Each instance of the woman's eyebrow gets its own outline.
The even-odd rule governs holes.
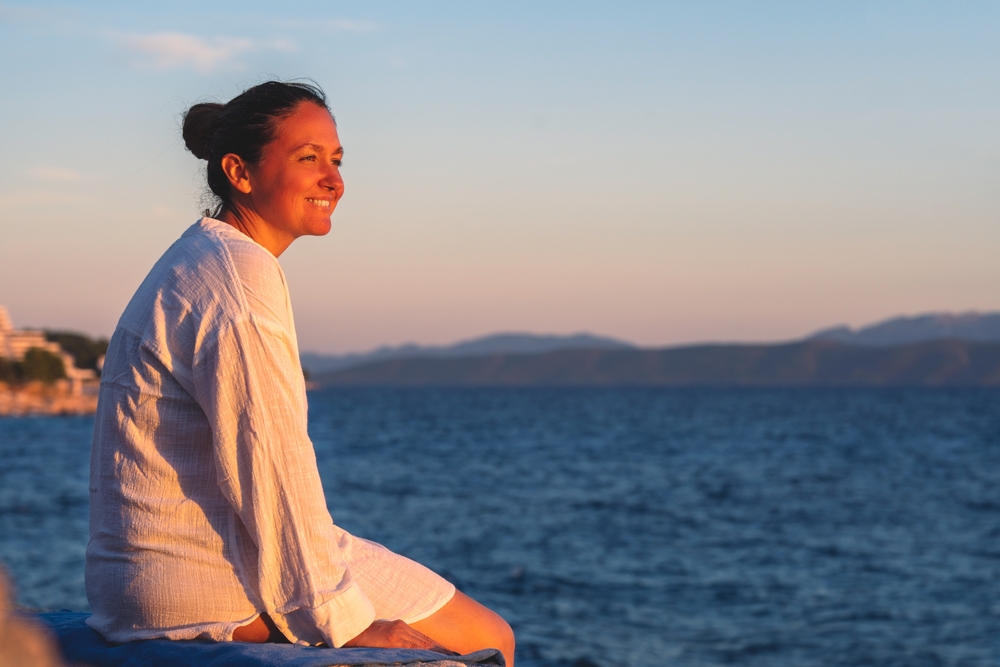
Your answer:
[[[301,145],[294,149],[296,151],[306,148],[313,150],[320,151],[325,150],[325,146],[319,144],[311,143],[306,143]],[[338,146],[335,150],[332,151],[333,154],[343,154],[344,150],[342,146]]]

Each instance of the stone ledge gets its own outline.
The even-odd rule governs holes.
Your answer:
[[[0,382],[0,416],[21,416],[36,415],[45,416],[68,415],[92,415],[96,410],[98,394],[98,381],[85,382],[80,386],[74,387],[74,383],[64,380],[49,384],[38,382],[31,382],[21,385],[7,385]]]

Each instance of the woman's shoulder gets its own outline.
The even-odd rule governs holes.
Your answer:
[[[119,324],[138,333],[144,330],[157,312],[166,311],[183,318],[189,314],[202,323],[229,321],[248,317],[255,311],[275,311],[279,321],[284,321],[287,298],[283,274],[275,258],[265,249],[226,223],[208,218],[203,218],[186,230],[181,236],[158,260],[134,295]]]
[[[203,218],[191,228],[194,233],[203,233],[224,248],[233,264],[232,268],[240,273],[241,278],[251,277],[261,274],[283,276],[280,265],[275,257],[264,247],[236,228],[224,222],[209,218]]]
[[[197,225],[204,233],[214,238],[222,249],[227,272],[231,274],[231,278],[238,287],[243,305],[249,313],[266,316],[287,325],[289,304],[286,280],[278,260],[265,248],[229,224],[209,218],[203,218]]]

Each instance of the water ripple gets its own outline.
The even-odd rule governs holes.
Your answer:
[[[311,393],[310,427],[331,512],[340,525],[426,563],[508,618],[517,632],[522,667],[648,667],[666,665],[993,665],[1000,661],[1000,500],[1000,413],[995,390],[768,390],[340,389]],[[0,419],[0,557],[17,579],[21,602],[32,606],[85,608],[81,567],[86,540],[87,464],[92,421],[82,418]]]

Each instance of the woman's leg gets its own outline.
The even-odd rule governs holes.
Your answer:
[[[425,619],[412,623],[411,627],[443,646],[463,654],[471,653],[486,648],[495,648],[501,651],[508,667],[513,667],[515,642],[511,628],[500,616],[457,590],[454,597],[440,609]],[[268,642],[287,642],[266,614],[262,614],[251,623],[236,629],[233,636],[234,641],[259,643]]]
[[[263,643],[267,642],[276,643],[289,643],[288,641],[275,626],[273,622],[267,614],[263,613],[249,624],[236,628],[233,634],[233,641],[256,643]]]
[[[501,651],[508,667],[513,667],[515,643],[514,635],[509,625],[497,614],[459,591],[456,591],[454,597],[440,609],[425,619],[412,623],[411,627],[446,647],[464,654],[487,648],[495,648]]]

